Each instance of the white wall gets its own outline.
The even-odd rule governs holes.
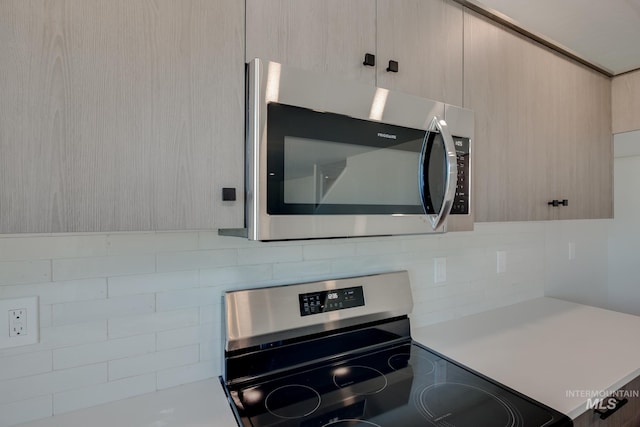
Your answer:
[[[451,233],[444,235],[324,240],[300,242],[257,243],[238,238],[220,237],[214,232],[133,233],[108,234],[0,236],[0,298],[36,295],[40,297],[40,344],[0,350],[0,426],[6,426],[219,375],[221,348],[221,294],[225,290],[405,269],[409,271],[414,294],[413,326],[421,326],[544,295],[545,287],[556,292],[559,279],[569,279],[576,292],[587,289],[586,300],[596,302],[600,296],[599,285],[606,270],[598,253],[589,248],[601,246],[603,221],[476,224],[475,232]],[[447,282],[435,284],[433,280],[433,257],[447,257]],[[498,250],[507,252],[507,272],[496,274],[496,254]],[[567,240],[576,241],[576,259],[570,262],[566,253]]]
[[[614,139],[614,214],[615,218],[610,227],[608,249],[609,253],[608,296],[610,308],[616,310],[640,315],[640,193],[637,188],[640,183],[640,131],[615,134]]]
[[[609,308],[607,283],[608,259],[607,239],[611,220],[579,220],[575,221],[554,221],[547,223],[546,232],[545,296],[555,297],[571,301],[603,308]]]

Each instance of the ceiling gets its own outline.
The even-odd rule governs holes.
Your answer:
[[[640,68],[640,0],[465,0],[465,3],[476,5],[503,20],[514,24],[529,33],[555,45],[611,75],[616,75]]]

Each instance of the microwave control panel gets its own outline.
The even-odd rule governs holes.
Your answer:
[[[464,215],[469,214],[470,196],[470,138],[453,136],[453,138],[456,150],[457,164],[457,172],[458,170],[456,190],[453,204],[450,213],[453,214]]]
[[[356,307],[365,305],[363,290],[362,286],[341,289],[335,289],[303,294],[299,294],[299,298],[300,312],[301,316],[305,316]]]

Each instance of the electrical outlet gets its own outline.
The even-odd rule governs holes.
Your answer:
[[[573,242],[569,242],[568,245],[568,259],[570,260],[574,260],[576,257],[575,247],[575,243]]]
[[[27,327],[27,308],[21,308],[19,309],[9,310],[9,337],[14,337],[23,336],[28,334]]]
[[[38,297],[21,297],[23,298],[5,299],[0,300],[0,348],[14,347],[28,345],[37,343],[39,338],[38,328],[39,326],[39,318]]]

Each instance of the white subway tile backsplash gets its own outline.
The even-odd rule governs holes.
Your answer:
[[[207,305],[220,300],[220,289],[214,288],[196,288],[194,289],[167,292],[163,292],[156,294],[156,308],[158,312],[181,309],[193,307],[197,307],[201,305]]]
[[[311,260],[330,259],[356,256],[356,249],[357,245],[353,243],[343,243],[341,240],[340,243],[320,243],[310,244],[303,246],[303,258],[306,260]]]
[[[549,262],[566,271],[574,264],[556,260],[556,253],[566,255],[566,239],[572,238],[584,265],[599,253],[584,248],[606,241],[606,232],[591,232],[590,224],[556,223],[477,223],[473,232],[426,235],[262,243],[217,235],[216,231],[13,236],[0,238],[0,298],[35,295],[40,298],[40,342],[33,345],[0,350],[0,427],[42,417],[220,375],[222,347],[222,294],[229,290],[401,270],[408,270],[412,282],[414,309],[411,315],[413,328],[541,296],[549,279],[544,272]],[[447,282],[433,284],[433,258],[447,257]],[[495,261],[497,249],[508,253],[508,270],[498,276]]]
[[[199,312],[197,308],[190,308],[190,309],[170,311],[110,319],[108,323],[108,333],[110,338],[115,338],[145,334],[197,325],[199,321]]]
[[[199,331],[200,353],[200,361],[219,359],[222,353],[222,349],[223,345],[222,340],[222,329],[218,323],[206,323],[200,325]]]
[[[108,280],[108,293],[110,298],[118,296],[152,293],[158,292],[197,287],[199,274],[197,270],[147,274],[127,276],[111,277]]]
[[[157,374],[157,386],[158,390],[198,381],[217,376],[220,372],[220,361],[211,361],[206,361],[194,364],[160,371]]]
[[[111,234],[107,236],[108,255],[143,254],[174,251],[188,251],[198,249],[198,244],[199,238],[197,232],[150,232],[146,233],[125,233]]]
[[[280,263],[273,265],[273,277],[274,279],[291,281],[293,279],[301,279],[305,281],[311,280],[311,278],[316,278],[327,277],[331,272],[331,261],[320,260],[322,261],[310,261]]]
[[[82,387],[94,384],[102,383],[107,381],[107,363],[93,365],[64,370],[60,370],[37,375],[28,376],[10,380],[0,383],[0,405],[58,392]]]
[[[46,282],[51,280],[51,261],[47,260],[39,260],[35,261],[6,261],[0,262],[0,285],[13,285],[33,283]],[[0,292],[0,296],[4,295]]]
[[[97,279],[91,279],[67,281],[17,285],[11,285],[3,286],[0,294],[2,298],[11,298],[35,295],[38,295],[40,304],[54,304],[64,302],[89,300],[94,299],[105,298],[107,294],[107,281],[104,277]]]
[[[107,240],[105,235],[51,235],[47,236],[7,237],[0,237],[0,261],[9,260],[42,260],[60,258],[92,257],[103,256],[107,254]]]
[[[95,342],[104,341],[107,339],[107,320],[100,320],[98,321],[87,322],[47,327],[40,330],[40,343],[38,344],[44,348],[59,348],[84,344]]]
[[[58,281],[89,278],[107,277],[125,275],[151,273],[155,271],[156,261],[154,255],[122,255],[118,256],[112,256],[85,258],[53,259],[53,280]]]
[[[21,355],[26,354],[59,348],[107,340],[107,321],[100,321],[98,322],[93,322],[55,326],[42,327],[40,330],[40,339],[38,343],[33,345],[14,347],[0,350],[0,357]]]
[[[53,325],[59,325],[73,323],[90,322],[129,315],[154,312],[155,306],[155,296],[152,294],[143,294],[123,297],[108,298],[88,301],[80,301],[57,304],[53,305]]]
[[[158,351],[174,348],[186,346],[199,343],[200,336],[199,332],[201,327],[195,326],[194,326],[157,332],[157,338],[156,345]]]
[[[369,240],[363,239],[356,247],[356,255],[367,255],[390,254],[397,254],[402,252],[403,245],[402,244],[402,240],[396,237],[391,237],[379,240],[375,239]]]
[[[261,264],[257,265],[253,265],[213,268],[214,269],[200,269],[200,275],[199,282],[201,286],[238,285],[244,285],[248,286],[252,284],[271,280],[273,276],[273,267],[269,264]]]
[[[267,264],[285,262],[291,262],[302,261],[302,246],[273,246],[265,244],[261,244],[255,247],[238,249],[238,265]]]
[[[97,405],[103,403],[109,402],[135,396],[156,390],[156,378],[155,374],[147,374],[140,376],[132,377],[119,380],[59,393],[53,394],[53,410],[54,414],[58,414]]]
[[[235,249],[224,249],[220,250],[205,250],[199,251],[167,252],[157,254],[157,272],[166,272],[186,270],[193,270],[210,268],[233,265],[237,264],[237,253]]]
[[[52,395],[45,395],[0,406],[0,427],[8,427],[19,423],[23,423],[47,417],[53,415]]]
[[[213,305],[201,306],[199,309],[199,323],[201,324],[221,323],[223,319],[222,320],[222,316],[221,303],[211,304]]]
[[[64,369],[79,366],[92,364],[149,353],[155,351],[155,342],[156,338],[154,334],[146,334],[132,337],[108,340],[107,341],[53,350],[53,365],[54,369]]]
[[[6,356],[0,358],[0,381],[48,372],[52,370],[52,355],[51,351],[38,351],[32,353],[16,355]]]
[[[176,367],[196,363],[199,359],[199,346],[197,344],[189,346],[154,352],[143,355],[116,360],[109,361],[109,379],[110,381]]]

